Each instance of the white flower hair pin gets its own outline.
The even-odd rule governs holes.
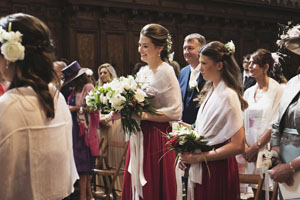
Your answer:
[[[225,46],[228,51],[229,52],[233,54],[235,51],[235,46],[232,40],[231,41],[225,44]]]
[[[19,31],[13,32],[15,31],[11,31],[11,25],[12,27],[11,21],[9,24],[8,31],[4,30],[1,26],[0,29],[0,42],[2,43],[1,48],[1,52],[5,59],[11,62],[14,62],[18,60],[22,60],[24,59],[25,51],[25,47],[21,44],[22,40],[22,35]]]

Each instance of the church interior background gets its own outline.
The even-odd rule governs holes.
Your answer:
[[[116,68],[118,75],[125,75],[130,73],[135,63],[139,62],[138,45],[139,32],[146,23],[158,23],[167,27],[173,38],[173,50],[175,54],[174,58],[183,68],[186,64],[183,57],[182,47],[184,37],[189,33],[197,32],[205,36],[207,41],[218,40],[224,43],[233,40],[236,46],[236,58],[241,67],[242,56],[252,52],[259,48],[265,48],[274,52],[278,50],[276,43],[279,32],[279,24],[286,24],[290,21],[294,24],[300,23],[300,0],[179,0],[29,0],[25,1],[21,0],[1,0],[0,5],[0,12],[2,16],[17,12],[23,12],[39,17],[50,27],[56,46],[56,53],[58,60],[62,58],[72,61],[77,60],[84,67],[88,67],[96,72],[99,65],[106,62],[110,63]],[[282,64],[285,76],[289,79],[295,74],[300,62],[299,56],[282,49],[281,52],[287,54],[290,59]]]

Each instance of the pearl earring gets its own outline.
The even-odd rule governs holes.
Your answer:
[[[5,68],[8,69],[8,63]]]

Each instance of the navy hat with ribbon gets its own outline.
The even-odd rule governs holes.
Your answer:
[[[71,64],[62,69],[62,72],[64,76],[64,81],[62,86],[64,86],[71,82],[71,81],[75,79],[86,72],[89,69],[87,68],[81,68],[78,62],[77,61],[73,61]]]

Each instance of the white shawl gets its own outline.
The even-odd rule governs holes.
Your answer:
[[[196,130],[198,134],[207,138],[209,145],[216,145],[224,142],[228,140],[241,128],[243,124],[241,106],[237,93],[233,90],[226,86],[226,84],[222,81],[220,81],[216,88],[212,89],[208,94],[206,98],[199,109],[196,121]],[[202,184],[202,163],[196,163],[191,165],[189,172],[189,189],[190,199],[193,199],[194,191],[193,193],[195,183]]]
[[[136,81],[142,84],[142,88],[146,93],[147,95],[155,97],[151,101],[151,105],[159,112],[161,112],[173,120],[179,120],[182,112],[182,107],[180,87],[173,68],[167,63],[163,62],[157,69],[156,73],[148,67],[150,66],[145,66],[141,68],[137,75]],[[143,198],[142,188],[147,182],[144,176],[143,169],[143,155],[144,151],[143,142],[143,132],[139,132],[130,136],[130,161],[128,169],[128,172],[131,173],[132,185],[132,189],[133,199],[139,199],[139,197]]]

